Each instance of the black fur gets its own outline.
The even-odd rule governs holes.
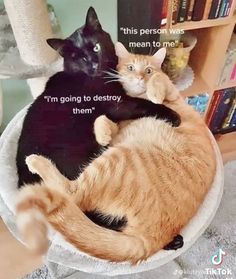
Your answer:
[[[87,212],[85,212],[85,215],[92,221],[98,225],[106,228],[112,230],[120,232],[125,228],[128,222],[127,218],[126,216],[120,217],[110,215],[106,215],[96,210],[95,211]]]
[[[181,235],[177,235],[169,244],[164,247],[164,250],[177,250],[183,247],[184,243],[183,237]]]

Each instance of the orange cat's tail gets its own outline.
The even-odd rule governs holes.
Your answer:
[[[17,222],[20,233],[27,246],[37,254],[42,254],[46,253],[49,244],[47,234],[50,226],[55,230],[61,233],[66,240],[80,250],[92,256],[107,260],[116,262],[129,261],[133,264],[145,259],[150,256],[150,252],[145,245],[145,240],[140,236],[136,236],[110,230],[101,227],[92,222],[78,207],[64,196],[45,187],[46,186],[35,185],[24,187],[21,191],[16,210],[17,214]]]

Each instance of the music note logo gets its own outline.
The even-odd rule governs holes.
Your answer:
[[[222,264],[223,262],[224,257],[226,254],[222,249],[218,249],[220,250],[215,254],[212,256],[211,260],[213,264],[213,265],[218,266]]]

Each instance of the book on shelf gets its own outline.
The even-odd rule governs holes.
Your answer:
[[[199,21],[203,19],[203,17],[204,13],[207,0],[195,0],[193,12],[192,16],[192,20],[195,21]]]
[[[194,7],[195,0],[190,0],[189,3],[187,14],[187,20],[190,21],[192,20],[192,16]]]
[[[162,16],[161,25],[163,26],[167,24],[168,9],[168,0],[164,0],[163,2],[162,11]]]
[[[224,17],[225,15],[226,9],[228,2],[228,0],[222,0],[220,6],[219,10],[218,17]]]
[[[226,53],[225,59],[220,76],[218,84],[220,86],[223,84],[225,84],[230,81],[235,81],[236,83],[236,34],[234,33],[233,33],[228,49]]]
[[[212,4],[213,0],[207,0],[205,7],[205,8],[203,16],[203,20],[207,20],[208,19]]]
[[[234,0],[228,0],[226,6],[224,13],[223,17],[224,16],[229,16],[230,14],[230,13],[232,6]]]
[[[187,20],[187,15],[189,4],[189,0],[181,0],[179,4],[179,8],[177,22],[183,22]]]
[[[236,115],[235,117],[236,111],[236,88],[235,87],[217,91],[215,92],[212,98],[212,101],[208,112],[206,121],[209,127],[213,134],[224,133],[230,132],[236,130]]]
[[[230,15],[231,7],[232,9],[233,0],[228,0],[226,3],[225,9],[223,15],[223,17],[228,16]]]
[[[216,19],[216,18],[229,16],[232,7],[233,1],[234,0],[213,0],[212,3],[209,15],[209,19]]]
[[[173,0],[172,9],[172,24],[176,24],[178,19],[179,9],[181,0]]]
[[[228,113],[227,117],[226,117],[222,126],[222,129],[228,129],[226,128],[230,127],[230,122],[232,126],[233,123],[232,122],[234,114],[236,110],[236,98],[235,98],[231,107]]]
[[[214,93],[212,99],[211,97],[211,101],[207,114],[206,119],[206,123],[209,127],[210,125],[210,123],[215,112],[219,102],[220,98],[220,91],[218,91]]]
[[[236,128],[236,107],[235,105],[234,109],[231,120],[230,125],[229,123],[230,128]]]
[[[230,80],[236,80],[236,64],[235,62],[233,69],[232,74],[231,72]]]
[[[216,19],[218,17],[218,13],[220,8],[221,0],[213,0],[212,3],[209,15],[209,17],[207,18],[212,19]]]
[[[232,8],[232,5],[234,0],[173,0],[172,5],[172,24],[176,24],[177,22],[182,23],[180,22],[191,21],[198,21],[211,19],[215,19],[225,17],[229,15]]]

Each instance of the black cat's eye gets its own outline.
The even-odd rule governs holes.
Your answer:
[[[132,65],[127,65],[127,69],[132,72],[135,71],[135,67]]]
[[[146,75],[147,74],[149,74],[153,73],[153,69],[151,67],[147,67],[145,70]]]
[[[93,51],[95,52],[99,52],[101,49],[101,47],[99,43],[98,43],[94,46]]]

